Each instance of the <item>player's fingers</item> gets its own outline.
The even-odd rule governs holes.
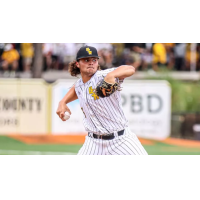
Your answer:
[[[60,112],[59,118],[60,116],[61,120],[64,116],[66,114],[64,112]]]
[[[106,95],[106,93],[104,88],[103,87],[102,91],[104,95],[105,97]]]
[[[63,113],[60,114],[60,118],[62,121],[66,121],[66,119],[64,119],[65,114]]]
[[[71,116],[71,112],[69,108],[67,111],[70,113]]]
[[[63,118],[61,118],[62,121],[67,121]]]
[[[60,115],[60,111],[58,109],[56,112],[57,115]]]

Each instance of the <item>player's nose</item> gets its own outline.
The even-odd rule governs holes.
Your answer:
[[[89,62],[89,65],[93,65],[93,61],[91,59]]]

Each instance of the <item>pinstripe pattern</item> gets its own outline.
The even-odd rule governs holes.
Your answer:
[[[79,149],[78,155],[148,155],[146,151],[141,144],[137,137],[134,133],[130,132],[129,128],[126,128],[125,131],[124,135],[117,137],[112,140],[105,140],[92,138],[88,136],[86,136],[86,140],[84,144],[80,150]]]
[[[84,84],[81,78],[76,82],[75,86],[75,90],[77,95],[79,99],[80,105],[84,112],[86,116],[86,118],[83,114],[83,124],[87,132],[92,132],[99,135],[112,133],[115,131],[119,131],[123,129],[128,126],[128,121],[125,116],[122,109],[121,104],[121,96],[119,91],[115,92],[114,94],[107,98],[99,98],[95,100],[91,93],[89,93],[89,88],[95,89],[98,82],[104,78],[108,73],[114,70],[115,70],[115,68],[111,68],[111,69],[101,71],[97,71],[91,78],[89,81]],[[121,85],[122,81],[117,80]]]
[[[87,136],[84,144],[80,150],[79,149],[78,155],[148,155],[138,139],[135,134],[131,133],[128,127],[128,121],[126,118],[122,109],[121,98],[120,92],[118,91],[106,98],[100,98],[96,96],[93,91],[100,80],[102,80],[107,74],[116,69],[114,68],[106,70],[98,71],[93,75],[89,81],[84,84],[81,78],[76,82],[75,86],[75,90],[79,100],[83,113],[83,124],[87,132],[94,133],[98,135],[105,135],[120,131],[124,129],[125,130],[124,135],[118,137],[118,136],[111,140],[107,140],[97,139]],[[121,85],[122,81],[117,80]]]

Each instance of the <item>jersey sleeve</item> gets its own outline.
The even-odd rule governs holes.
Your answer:
[[[78,92],[80,88],[80,81],[81,83],[80,79],[74,83],[73,86],[75,86],[75,91],[77,96],[79,97],[79,92]]]
[[[118,68],[109,68],[111,69],[102,70],[97,72],[97,77],[99,77],[100,79],[100,77],[104,78],[107,74],[115,70],[116,69]],[[120,78],[116,78],[117,83],[119,83],[121,85],[123,83],[124,79],[120,80],[118,79]]]
[[[103,76],[104,77],[109,73],[115,70],[116,69],[118,68],[111,68],[109,69],[97,71],[97,76]]]

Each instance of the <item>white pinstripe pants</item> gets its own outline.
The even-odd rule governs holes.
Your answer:
[[[146,151],[141,144],[136,135],[129,130],[129,128],[125,128],[125,132],[122,136],[118,136],[111,140],[105,140],[92,138],[88,136],[86,136],[86,138],[85,142],[81,148],[78,153],[78,155],[148,155]]]

